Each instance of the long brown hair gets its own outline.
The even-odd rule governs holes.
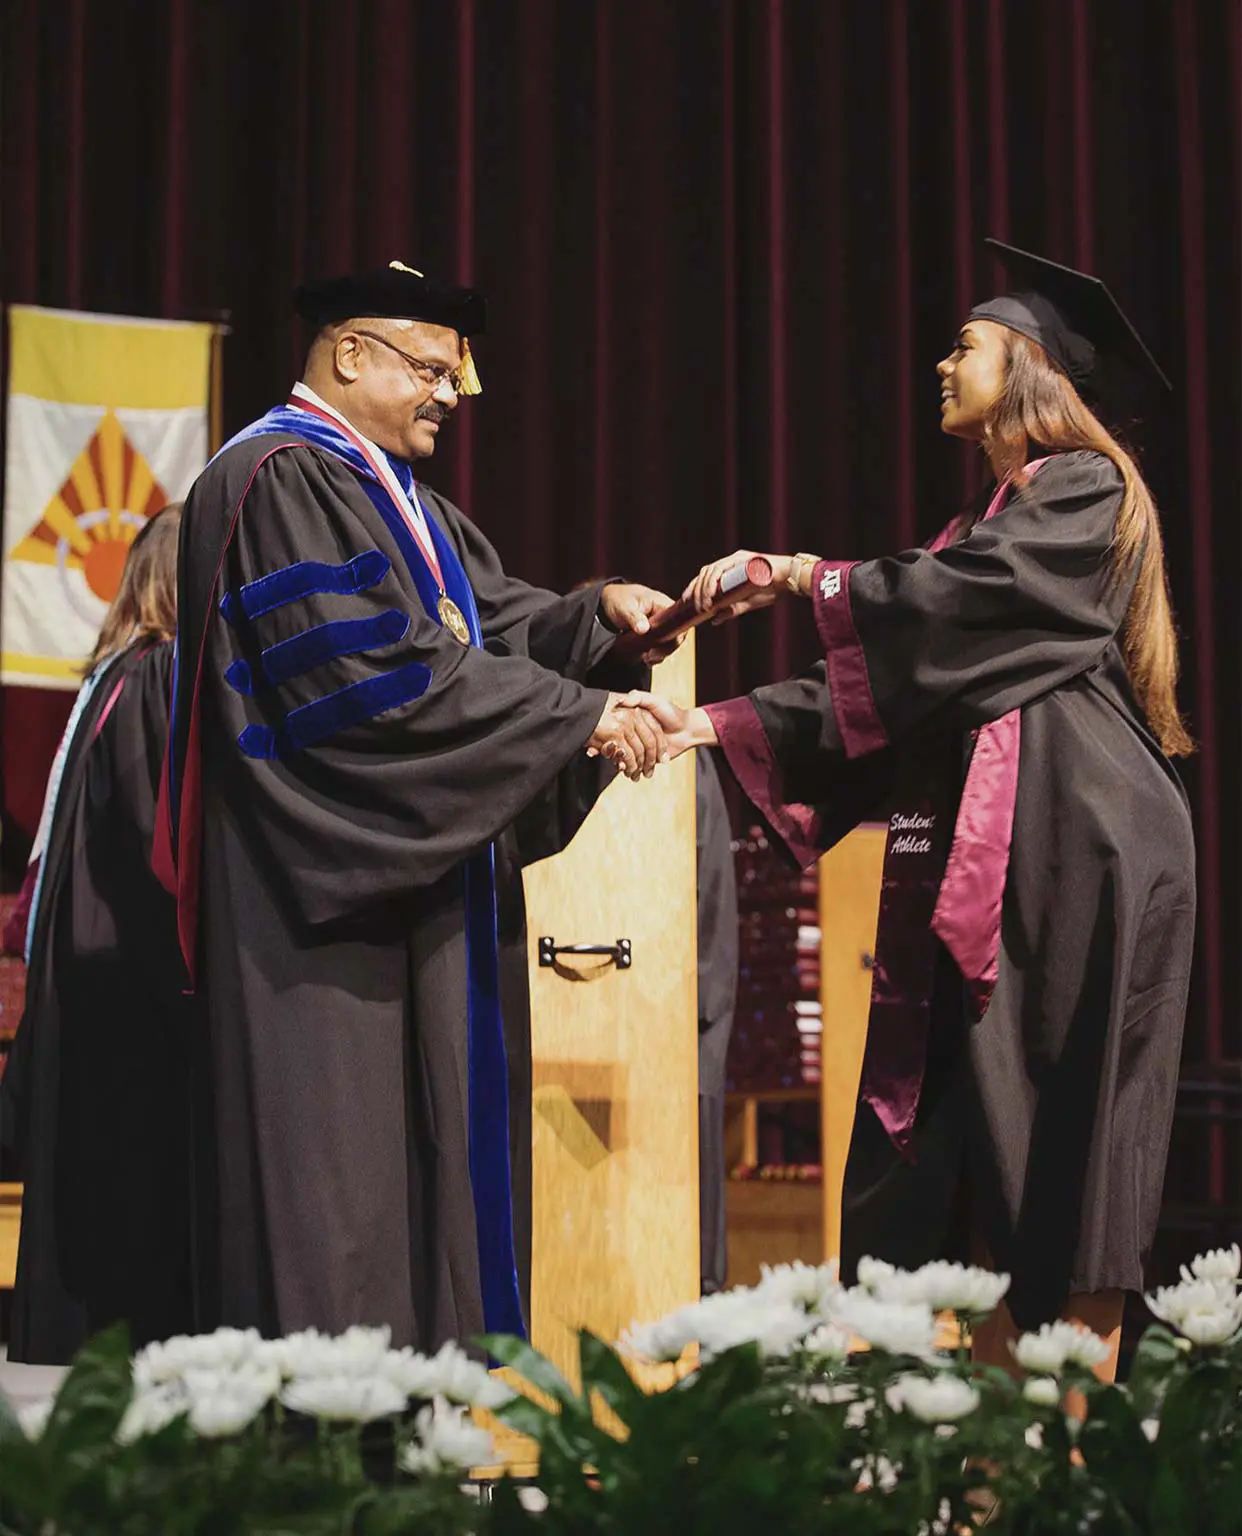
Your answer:
[[[984,425],[983,444],[999,477],[1012,475],[1019,487],[1033,447],[1054,450],[1090,450],[1105,456],[1115,465],[1123,481],[1122,503],[1116,519],[1111,555],[1113,580],[1121,581],[1138,566],[1123,629],[1123,653],[1130,682],[1153,731],[1167,756],[1188,755],[1195,747],[1179,712],[1175,691],[1179,670],[1176,632],[1168,586],[1160,521],[1154,500],[1134,460],[1085,404],[1069,379],[1041,346],[1019,333],[1006,330],[1007,380]]]
[[[171,503],[148,520],[135,537],[124,566],[118,590],[105,617],[86,670],[92,672],[104,660],[137,640],[164,641],[174,637],[177,619],[177,558],[181,503]]]

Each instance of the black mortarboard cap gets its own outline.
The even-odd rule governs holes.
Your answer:
[[[1063,368],[1079,392],[1091,399],[1099,399],[1104,365],[1114,358],[1125,362],[1169,390],[1172,385],[1102,280],[988,237],[984,243],[998,255],[1015,289],[975,307],[968,318],[992,320],[1036,341]]]
[[[394,261],[386,267],[350,275],[320,279],[302,284],[295,290],[294,303],[300,317],[320,326],[355,317],[373,316],[406,319],[451,328],[463,336],[477,336],[485,331],[486,307],[484,296],[473,289],[438,286],[414,269]]]
[[[486,300],[480,292],[468,288],[442,287],[430,282],[422,273],[395,260],[386,267],[360,273],[305,282],[294,290],[294,304],[299,317],[319,327],[355,317],[384,317],[411,320],[452,329],[461,337],[463,360],[459,389],[464,395],[482,392],[466,338],[484,333],[486,318]]]

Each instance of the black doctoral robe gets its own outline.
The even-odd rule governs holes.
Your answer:
[[[864,1085],[846,1174],[842,1262],[846,1273],[865,1252],[908,1266],[963,1250],[963,1203],[998,1267],[1012,1272],[1011,1313],[1023,1327],[1056,1316],[1069,1293],[1138,1287],[1157,1221],[1174,1101],[1193,943],[1194,849],[1185,793],[1145,722],[1128,682],[1118,639],[1134,578],[1112,580],[1109,555],[1122,486],[1114,466],[1093,452],[1055,455],[960,541],[864,563],[823,562],[815,571],[815,614],[828,659],[813,674],[710,709],[725,753],[744,788],[804,866],[857,823],[882,813],[889,826]],[[949,878],[956,880],[957,912],[940,911]]]
[[[118,1318],[128,1321],[135,1346],[185,1330],[191,1322],[189,1275],[189,1017],[172,900],[151,872],[150,859],[160,768],[166,747],[173,646],[139,642],[108,666],[83,708],[69,743],[42,864],[24,1013],[0,1089],[6,1140],[12,1140],[25,1186],[10,1351],[15,1361],[62,1364],[93,1334]]]
[[[507,1054],[514,1249],[523,1297],[529,1268],[531,1080],[522,867],[566,845],[613,771],[583,752],[613,686],[641,685],[647,669],[609,665],[597,620],[599,586],[563,598],[507,577],[489,543],[458,510],[421,485],[417,494],[470,580],[486,649],[461,646],[425,609],[410,551],[355,468],[299,437],[263,430],[225,449],[197,481],[183,510],[174,770],[183,947],[196,965],[208,1025],[196,1079],[212,1131],[199,1200],[203,1318],[265,1331],[389,1323],[395,1341],[426,1347],[479,1334],[486,1323],[470,1161],[466,862],[495,848],[500,997]]]

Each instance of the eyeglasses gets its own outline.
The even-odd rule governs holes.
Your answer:
[[[367,329],[357,328],[356,333],[380,344],[400,356],[422,382],[431,388],[434,395],[446,382],[455,394],[461,394],[463,366],[451,367],[426,361],[409,354],[382,336]]]

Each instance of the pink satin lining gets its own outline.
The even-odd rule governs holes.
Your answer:
[[[1021,710],[1015,710],[979,728],[968,769],[948,861],[932,921],[932,930],[948,949],[968,985],[977,1018],[986,1010],[998,976],[1001,918],[1016,806],[1021,738]],[[1005,507],[1013,484],[1008,479],[997,488],[982,521],[987,521]],[[958,525],[955,520],[929,548],[933,551],[948,545]],[[1026,466],[1031,477],[1049,460],[1044,457]]]
[[[784,799],[784,779],[759,716],[751,700],[744,697],[705,706],[705,711],[712,721],[719,744],[739,785],[804,869],[812,866],[822,852],[820,818],[812,807]]]

